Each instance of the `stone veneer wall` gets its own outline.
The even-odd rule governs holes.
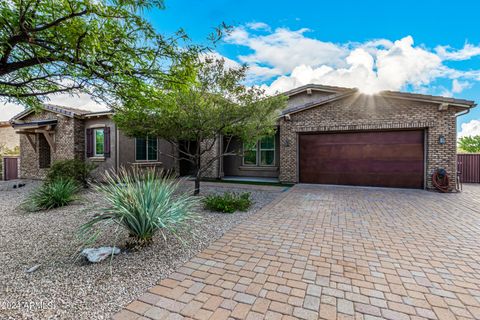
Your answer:
[[[84,159],[84,153],[80,150],[84,150],[82,135],[84,131],[82,119],[71,118],[48,111],[44,111],[37,113],[33,113],[21,119],[24,121],[45,120],[54,119],[58,120],[55,130],[55,135],[56,151],[50,150],[51,154],[51,163],[57,160],[74,159],[72,158]],[[36,142],[36,150],[34,150],[24,134],[20,135],[20,146],[21,150],[20,159],[20,177],[26,179],[41,179],[45,178],[48,169],[43,169],[39,168],[39,152],[38,133],[33,140]]]
[[[220,137],[216,139],[213,147],[208,151],[204,153],[201,159],[202,165],[213,159],[217,155],[219,154],[221,146],[221,139]],[[203,178],[221,178],[222,174],[220,172],[220,159],[217,159],[202,175]],[[207,140],[202,143],[202,148],[207,145],[210,146],[212,140]]]
[[[455,185],[457,168],[456,147],[456,119],[455,114],[461,110],[451,107],[444,111],[439,111],[439,104],[374,96],[355,94],[355,95],[300,112],[292,114],[289,122],[282,118],[280,122],[280,182],[298,183],[297,160],[297,139],[299,133],[307,132],[349,131],[372,130],[413,129],[426,129],[426,135],[425,143],[426,149],[426,187],[429,189],[433,188],[431,178],[433,171],[438,168],[445,168],[449,174],[452,189]],[[445,135],[447,143],[443,145],[438,144],[439,135]]]

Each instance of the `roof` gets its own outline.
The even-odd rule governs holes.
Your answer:
[[[360,94],[358,88],[349,88],[328,86],[313,84],[308,84],[285,92],[284,94],[288,96],[292,96],[308,90],[314,90],[326,92],[331,92],[332,94],[328,95],[307,103],[287,108],[282,111],[282,116],[284,115],[299,112],[314,107],[349,96],[355,93]],[[428,95],[395,91],[382,91],[371,96],[373,96],[402,99],[408,99],[406,100],[429,102],[443,104],[452,105],[466,109],[474,108],[476,105],[475,101],[448,97]]]
[[[47,126],[52,126],[57,124],[58,120],[54,119],[52,120],[43,120],[33,121],[21,123],[12,123],[12,126],[15,128],[37,128]]]
[[[114,113],[110,110],[100,111],[94,112],[80,109],[61,106],[50,104],[45,104],[41,107],[45,110],[49,111],[66,116],[72,118],[83,118],[92,116],[97,115],[108,115]],[[34,109],[26,109],[11,119],[11,121],[19,120],[35,111]]]
[[[284,95],[291,96],[295,95],[308,90],[308,89],[325,92],[339,93],[354,90],[358,90],[355,88],[350,88],[334,86],[330,86],[317,84],[308,84],[290,90],[283,93]]]
[[[0,127],[8,127],[6,126],[10,127],[11,125],[9,121],[0,121]]]
[[[298,112],[307,109],[323,104],[329,102],[337,100],[351,95],[358,91],[354,90],[356,89],[351,89],[351,90],[339,93],[335,93],[327,96],[321,97],[319,99],[303,104],[290,107],[287,108],[282,111],[282,115],[284,115]]]

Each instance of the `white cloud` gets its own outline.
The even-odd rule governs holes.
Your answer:
[[[251,78],[259,82],[272,82],[268,85],[262,84],[268,93],[282,92],[304,84],[315,83],[348,87],[357,87],[363,91],[371,93],[383,90],[405,90],[408,86],[416,91],[432,93],[433,88],[442,89],[442,86],[432,85],[437,79],[446,79],[453,82],[451,89],[443,88],[444,93],[449,96],[460,93],[471,85],[467,80],[480,80],[480,71],[476,70],[463,71],[447,67],[443,61],[465,59],[480,54],[480,48],[466,43],[463,49],[455,50],[448,46],[438,46],[434,51],[415,44],[412,35],[395,41],[387,39],[376,39],[362,43],[332,43],[308,37],[309,29],[292,30],[285,28],[278,28],[272,31],[263,26],[259,29],[249,24],[235,29],[230,36],[226,38],[227,43],[247,47],[252,52],[236,57],[239,61],[247,63],[250,67]]]
[[[470,82],[466,81],[460,81],[456,79],[455,78],[452,82],[452,93],[456,93],[455,94],[463,92],[466,89],[470,88],[472,85]]]
[[[453,49],[449,46],[436,46],[435,50],[439,56],[444,60],[450,60],[454,61],[467,60],[475,56],[480,55],[480,46],[476,46],[468,43],[466,43],[462,49],[458,50]]]
[[[76,94],[66,94],[48,95],[49,99],[46,103],[73,108],[91,111],[101,111],[107,109],[105,105],[95,102],[89,95],[82,93]],[[22,106],[12,103],[0,103],[0,121],[5,121],[9,120],[14,116],[24,110]]]
[[[305,28],[294,31],[284,28],[278,28],[273,32],[262,34],[252,33],[253,29],[246,27],[238,27],[232,31],[232,33],[226,37],[226,41],[232,44],[245,46],[251,49],[253,53],[239,57],[240,61],[253,65],[271,68],[271,74],[279,75],[292,72],[295,67],[304,64],[316,67],[327,63],[329,64],[340,65],[344,64],[342,59],[348,52],[343,48],[330,42],[326,42],[303,36],[309,30]]]
[[[458,134],[458,138],[460,138],[466,136],[473,136],[480,135],[480,120],[471,120],[470,122],[464,123],[461,125],[461,129],[459,133]]]
[[[271,30],[269,25],[265,23],[261,22],[252,22],[247,24],[247,27],[253,30]]]

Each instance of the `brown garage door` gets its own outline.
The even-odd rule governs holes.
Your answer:
[[[307,183],[371,186],[414,188],[423,188],[424,174],[424,133],[421,129],[417,131],[389,131],[305,134],[299,135],[299,158],[300,182]]]

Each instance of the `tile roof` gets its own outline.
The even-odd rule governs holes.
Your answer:
[[[321,91],[332,92],[332,94],[325,96],[313,101],[300,105],[289,107],[282,111],[282,115],[298,112],[307,109],[332,101],[346,97],[354,93],[361,94],[356,88],[349,88],[328,86],[313,84],[309,84],[288,91],[283,94],[290,96],[306,91],[307,89],[311,89]],[[425,101],[459,105],[467,109],[477,106],[476,105],[475,101],[448,97],[421,94],[395,91],[382,91],[371,96],[378,96],[396,98],[411,100]]]
[[[92,111],[80,109],[61,106],[50,104],[44,104],[42,108],[45,110],[64,115],[70,117],[75,117],[82,118],[86,116],[98,114],[108,114],[112,112],[111,110],[97,111]],[[10,121],[18,120],[34,111],[31,109],[27,109],[13,117]]]

